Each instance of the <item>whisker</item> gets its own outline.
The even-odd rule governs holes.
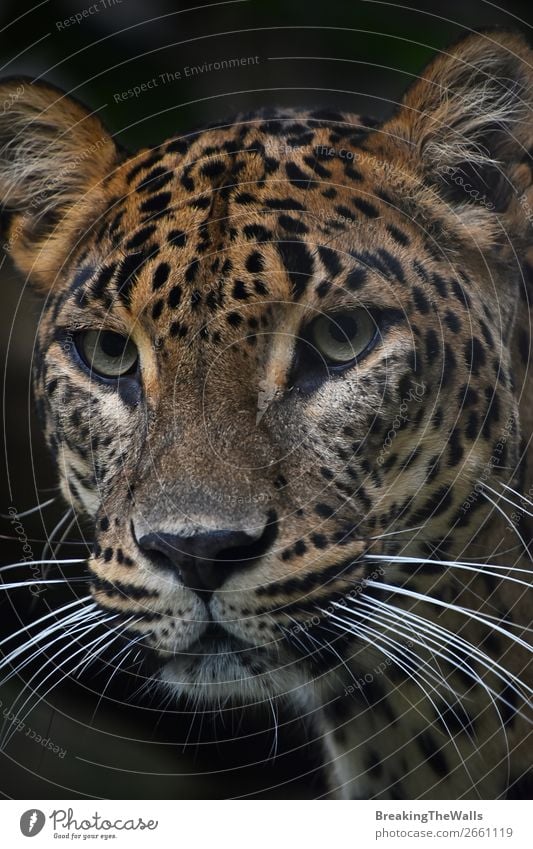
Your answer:
[[[501,481],[497,482],[506,489],[512,492],[521,500],[533,507],[533,501],[525,495],[520,493]]]
[[[530,512],[523,507],[507,497],[505,495],[489,485],[488,483],[484,482],[481,485],[493,493],[496,497],[500,498],[508,503],[513,507],[519,510],[528,516],[533,517],[533,513]]]
[[[10,709],[12,713],[18,716],[18,712],[15,714],[15,707],[18,701],[22,698],[25,691],[30,688],[33,681],[49,666],[54,663],[55,659],[66,651],[70,651],[72,647],[70,641],[67,644],[62,646],[52,657],[48,658],[44,664],[36,671],[24,685],[22,689],[13,702]],[[100,625],[102,620],[98,619],[95,623],[92,619],[88,624],[84,622],[83,629],[84,635]],[[0,751],[9,741],[9,727],[6,732],[2,737],[0,744]],[[45,677],[39,685],[40,687],[54,671]],[[75,655],[70,654],[64,662],[65,662]],[[30,696],[24,703],[21,709],[26,705]]]
[[[420,525],[410,528],[406,528],[398,530],[392,531],[388,531],[384,533],[369,537],[369,539],[373,539],[377,540],[385,538],[385,537],[394,536],[407,533],[412,533],[419,530],[423,530],[426,526],[426,522]]]
[[[99,696],[98,701],[90,718],[88,724],[89,727],[91,727],[98,711],[99,707],[112,680],[122,664],[130,657],[134,649],[134,646],[144,639],[145,635],[143,633],[129,642],[127,646],[119,651],[111,660],[106,663],[112,667],[116,660],[122,655],[124,655],[119,662],[113,669],[103,689]]]
[[[77,559],[55,560],[32,561],[18,562],[0,567],[0,573],[10,570],[35,565],[44,565],[44,564],[58,566],[87,563],[86,559]],[[41,583],[44,582],[36,578],[32,583]]]
[[[0,641],[0,646],[13,639],[17,636],[34,627],[42,622],[47,620],[71,608],[91,600],[91,595],[89,595],[67,604],[57,610],[54,610],[31,623],[22,627],[17,631],[9,635]]]
[[[61,518],[56,525],[47,539],[41,553],[41,557],[44,561],[46,558],[48,550],[51,550],[51,546],[50,539],[53,538],[56,533],[59,532],[64,525],[68,520],[73,512],[73,508],[69,508]]]
[[[40,510],[45,508],[53,503],[57,500],[57,496],[54,497],[26,511],[16,513],[12,515],[6,514],[0,514],[0,518],[8,520],[12,519],[14,516],[18,519],[26,517]]]
[[[18,582],[9,584],[0,583],[0,590],[9,590],[37,585],[66,584],[85,582],[85,583],[93,579],[89,576],[84,577],[78,577],[59,579],[47,579],[45,580],[37,579],[29,581]]]
[[[82,652],[85,652],[108,635],[107,633],[98,637],[87,645],[83,646],[52,669],[38,684],[39,688],[59,669]],[[72,646],[68,645],[62,648],[51,658],[45,663],[43,667],[31,677],[13,703],[10,710],[13,712],[16,704],[26,690],[31,687],[32,681],[48,666],[53,663],[56,657]],[[21,718],[24,722],[29,714],[50,692],[77,669],[76,666],[45,692],[39,696],[38,700],[33,707]],[[95,622],[87,626],[87,633],[104,624],[116,618],[118,614],[113,615],[99,619]],[[15,732],[14,728],[11,735],[4,735],[0,744],[0,749],[4,749],[9,742]],[[29,696],[18,710],[16,715],[19,717],[21,712],[26,706],[36,691],[32,690]],[[85,663],[85,657],[81,662]]]
[[[487,570],[492,569],[507,571],[512,571],[531,575],[531,570],[517,568],[508,566],[485,564],[481,567],[476,564],[472,564],[461,561],[446,561],[420,557],[397,555],[377,555],[367,554],[364,559],[394,562],[405,562],[432,565],[440,565],[444,567],[449,567],[474,571],[480,574],[491,575],[501,580],[505,580],[513,582],[529,588],[533,588],[533,583],[529,583],[506,575],[500,575],[494,572]]]
[[[444,697],[420,672],[418,667],[414,668],[406,665],[405,659],[406,647],[394,640],[390,639],[375,629],[369,628],[368,632],[374,636],[379,642],[383,642],[401,650],[403,655],[402,659],[379,646],[379,650],[388,657],[406,673],[409,679],[413,681],[421,690],[425,697],[434,708],[436,715],[440,717],[452,744],[457,752],[462,765],[472,784],[474,786],[469,770],[441,712],[430,694],[420,682],[419,678],[430,687],[432,691],[442,699],[450,711],[456,715],[454,710]],[[376,644],[365,632],[364,629],[358,628],[357,631],[360,637],[368,640],[372,646]],[[423,663],[424,668],[428,664],[423,662],[419,655],[407,648],[408,653],[413,655],[416,660]],[[444,683],[446,689],[451,689],[441,676],[437,676],[438,683]],[[322,613],[334,617],[344,624],[345,620],[323,611]],[[353,623],[346,622],[349,627]],[[416,704],[411,707],[417,709]]]
[[[18,675],[35,659],[45,653],[55,644],[66,637],[70,639],[76,634],[85,630],[89,622],[99,619],[99,612],[93,612],[92,615],[81,616],[65,625],[59,626],[48,632],[47,636],[48,638],[58,631],[62,631],[59,635],[50,640],[43,646],[38,647],[30,656],[17,664],[9,674],[3,677],[1,682],[2,686],[9,682],[12,678]],[[13,665],[13,661],[22,654],[31,649],[32,645],[25,644],[22,648],[13,652],[2,661],[0,668]]]
[[[81,621],[85,622],[94,618],[99,614],[96,603],[85,608],[73,612],[67,616],[49,626],[42,631],[32,636],[20,646],[14,648],[4,657],[0,663],[0,669],[12,664],[15,659],[57,632]],[[34,656],[38,655],[46,650],[48,646],[45,645],[38,648]],[[6,683],[4,679],[1,683]]]
[[[409,619],[427,634],[431,633],[440,638],[443,643],[438,643],[442,650],[448,650],[449,643],[466,653],[467,657],[475,656],[480,664],[507,685],[523,700],[527,702],[529,698],[515,686],[513,682],[529,690],[528,686],[515,675],[503,667],[499,663],[462,637],[435,623],[402,608],[400,613],[396,607],[373,597],[371,601],[376,605],[386,610],[390,616],[400,620]],[[509,707],[514,708],[495,691],[491,690],[494,695]],[[460,663],[465,663],[465,659],[459,654]],[[479,676],[474,672],[477,681]]]
[[[524,540],[517,527],[510,520],[503,509],[493,500],[487,492],[481,491],[481,493],[493,506],[504,518],[509,525],[517,536],[522,544],[530,559],[532,559],[530,550],[527,544]]]
[[[403,595],[460,613],[473,619],[490,628],[493,628],[500,633],[529,651],[532,651],[532,647],[519,637],[510,633],[493,621],[495,617],[490,617],[491,621],[486,620],[475,611],[468,608],[463,608],[448,602],[444,602],[433,597],[422,594],[412,590],[408,590],[403,587],[397,587],[393,585],[367,580],[365,585],[378,589]]]

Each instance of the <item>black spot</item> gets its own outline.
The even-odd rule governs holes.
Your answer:
[[[341,273],[342,267],[336,252],[325,246],[320,246],[318,249],[318,254],[324,266],[331,276],[334,277]]]
[[[238,327],[243,321],[242,317],[239,313],[235,312],[231,312],[227,315],[226,320],[230,325],[234,327]]]
[[[168,294],[167,301],[170,308],[174,309],[180,304],[182,295],[182,289],[178,284],[172,288]]]
[[[420,287],[415,286],[413,289],[413,298],[416,309],[420,312],[424,314],[428,313],[430,309],[430,304],[426,296],[423,291]]]
[[[479,370],[486,362],[485,352],[478,338],[473,336],[470,341],[465,343],[464,350],[465,361],[468,369],[472,374],[476,376],[479,374]]]
[[[142,245],[152,236],[156,229],[155,225],[150,225],[145,227],[140,230],[133,236],[129,240],[126,244],[126,250],[135,250]]]
[[[144,252],[133,254],[128,254],[122,261],[119,267],[117,277],[117,289],[120,296],[123,301],[128,305],[131,294],[131,289],[136,279],[139,272],[150,256]]]
[[[163,286],[166,282],[169,276],[170,272],[170,265],[167,263],[160,263],[155,270],[153,274],[152,281],[152,287],[153,291],[156,291]]]
[[[185,154],[190,146],[190,141],[183,139],[174,139],[167,144],[165,149],[167,153],[178,153]]]
[[[170,231],[167,237],[167,242],[177,247],[184,247],[187,241],[187,234],[183,231],[175,229],[175,230]]]
[[[150,215],[155,215],[166,210],[171,199],[171,192],[162,192],[149,198],[141,204],[140,209],[142,213],[146,213]]]
[[[150,171],[140,182],[137,187],[137,191],[142,191],[159,192],[173,177],[173,173],[161,166],[160,166]]]
[[[160,153],[158,152],[151,155],[148,159],[142,160],[131,169],[127,176],[128,182],[132,182],[136,177],[142,170],[147,169],[151,167],[160,161],[161,157]]]
[[[466,408],[477,404],[479,399],[477,391],[471,387],[467,385],[463,385],[458,394],[458,402],[460,406],[462,405]]]
[[[247,290],[244,282],[240,280],[236,280],[233,287],[233,297],[237,299],[245,300],[250,297],[249,293]]]
[[[447,286],[444,278],[440,275],[438,273],[434,272],[431,277],[431,281],[434,286],[441,297],[447,298],[448,292]]]
[[[278,221],[281,227],[288,232],[292,233],[305,234],[309,232],[308,227],[301,221],[291,216],[283,214],[279,216]]]
[[[272,232],[263,226],[258,224],[249,224],[244,227],[243,232],[244,236],[249,239],[252,239],[258,242],[264,242],[271,241],[273,236]]]
[[[432,327],[425,333],[425,342],[426,354],[427,358],[430,362],[434,360],[439,354],[441,349],[440,348],[439,340],[435,331]]]
[[[246,270],[252,273],[261,273],[264,269],[264,260],[262,256],[259,252],[255,251],[248,256],[246,263]]]
[[[116,269],[116,262],[110,265],[105,267],[98,275],[95,281],[91,287],[91,294],[95,297],[100,298],[106,290],[108,285],[114,274]]]
[[[236,195],[234,199],[236,204],[244,205],[254,203],[256,202],[256,198],[248,192],[241,192]]]
[[[465,432],[467,437],[474,442],[478,438],[479,434],[479,421],[477,413],[474,411],[472,411],[469,416]]]
[[[177,337],[182,338],[186,336],[188,331],[187,327],[178,321],[174,321],[170,327],[170,335],[173,337]]]
[[[188,203],[189,206],[200,210],[208,209],[212,203],[212,198],[208,195],[204,195],[200,197],[195,198]]]
[[[322,518],[328,519],[335,515],[336,510],[335,508],[323,503],[320,503],[315,506],[314,510],[316,514]]]
[[[163,308],[163,299],[157,299],[152,308],[152,313],[151,311],[152,318],[155,322],[159,318],[162,312]]]
[[[200,170],[200,173],[207,177],[212,178],[219,176],[225,172],[226,167],[223,161],[219,159],[214,159],[209,162],[203,165]]]
[[[288,273],[292,287],[294,296],[297,299],[302,296],[306,288],[309,278],[313,271],[313,261],[310,253],[306,245],[300,241],[295,241],[291,242],[279,242],[277,247],[284,265]]]
[[[345,281],[345,285],[349,290],[354,291],[358,289],[365,283],[366,279],[366,270],[360,267],[359,268],[355,268],[351,271],[348,274]]]
[[[269,208],[277,210],[287,210],[291,211],[296,210],[305,211],[305,206],[298,201],[287,198],[272,198],[267,200],[263,203]]]
[[[318,284],[315,291],[319,298],[323,298],[331,289],[331,283],[325,280]]]
[[[462,459],[464,452],[460,436],[460,432],[458,428],[454,428],[449,437],[449,462],[451,467],[457,465]]]
[[[530,353],[530,340],[529,335],[525,329],[521,329],[518,335],[518,346],[519,354],[523,364],[527,365],[529,361]]]
[[[456,281],[452,281],[452,290],[454,294],[458,301],[464,305],[467,309],[471,309],[471,298],[460,284]]]
[[[450,768],[442,749],[440,749],[433,736],[428,730],[418,735],[417,741],[424,757],[438,775],[444,777],[449,774]]]
[[[369,750],[365,756],[365,768],[370,777],[375,779],[381,777],[383,773],[383,763],[378,753],[373,750]]]
[[[199,260],[196,258],[188,264],[184,275],[186,282],[191,283],[195,281],[198,272],[199,266]]]
[[[368,201],[362,198],[356,197],[351,199],[352,205],[364,215],[370,218],[375,218],[379,217],[379,212],[375,205]]]
[[[402,231],[394,225],[390,224],[385,227],[389,233],[396,242],[402,246],[406,246],[410,244],[410,240],[408,236]]]
[[[451,347],[447,342],[444,347],[443,367],[441,379],[441,387],[447,386],[452,378],[457,366],[457,362]]]
[[[444,322],[452,332],[456,333],[460,331],[461,327],[461,323],[459,318],[452,310],[447,310],[444,317]]]
[[[285,170],[291,184],[296,187],[302,189],[309,189],[312,182],[314,182],[312,174],[308,175],[293,162],[288,162],[285,166]]]
[[[494,343],[493,336],[490,330],[485,321],[480,320],[480,325],[483,337],[486,343],[491,349],[494,348]]]
[[[335,205],[335,211],[341,218],[346,219],[350,221],[355,223],[356,219],[354,213],[347,207],[343,205]]]
[[[394,256],[384,248],[380,248],[377,252],[379,256],[383,261],[389,270],[400,282],[405,283],[405,273],[402,264],[399,259]]]

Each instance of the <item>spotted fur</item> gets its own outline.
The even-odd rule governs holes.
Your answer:
[[[95,523],[95,546],[89,564],[94,598],[102,608],[136,619],[130,627],[161,660],[161,687],[203,703],[281,699],[300,712],[320,742],[332,796],[377,798],[492,798],[509,795],[527,770],[526,587],[530,559],[523,550],[531,539],[527,501],[512,529],[502,514],[530,485],[527,446],[531,429],[529,362],[532,121],[531,52],[520,35],[488,31],[468,37],[436,58],[408,91],[394,116],[383,123],[327,110],[259,111],[131,154],[117,146],[95,116],[48,84],[6,80],[3,93],[23,84],[24,92],[0,118],[0,191],[9,220],[5,238],[16,263],[45,298],[35,361],[35,392],[65,498]],[[367,355],[345,371],[305,370],[298,342],[315,316],[363,306],[379,316],[379,339]],[[139,352],[142,373],[111,382],[91,376],[76,353],[76,341],[86,328],[107,328],[132,338]],[[245,560],[216,557],[206,565],[210,592],[190,589],[191,546],[202,534],[228,530],[244,541]],[[178,554],[168,550],[168,539],[181,540]]]

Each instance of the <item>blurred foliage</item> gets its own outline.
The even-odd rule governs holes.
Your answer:
[[[520,26],[519,18],[527,17],[529,2],[510,2],[503,10],[483,0],[468,2],[432,0],[412,6],[370,0],[235,0],[201,5],[193,0],[188,4],[161,0],[47,0],[34,7],[25,0],[2,0],[0,14],[3,42],[3,73],[43,75],[100,111],[109,127],[130,147],[156,143],[168,135],[259,104],[282,103],[326,103],[379,116],[387,111],[387,99],[397,99],[413,74],[419,72],[432,53],[471,28],[489,25]],[[183,68],[233,57],[259,55],[261,61],[255,65],[184,77]],[[183,72],[179,81],[153,86],[151,90],[120,103],[114,96],[165,73]],[[68,25],[63,22],[77,14],[86,16]]]

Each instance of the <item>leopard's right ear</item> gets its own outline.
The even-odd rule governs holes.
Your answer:
[[[103,181],[115,168],[121,157],[117,146],[98,118],[75,100],[49,84],[22,78],[12,78],[0,81],[0,203],[7,223],[2,242],[18,267],[36,286],[45,291],[52,286],[57,274],[73,246],[91,223],[97,219],[105,204]]]

